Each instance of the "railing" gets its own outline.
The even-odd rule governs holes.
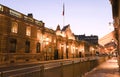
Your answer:
[[[35,24],[40,25],[42,25],[41,21],[35,20]]]
[[[44,57],[40,54],[42,53],[31,54],[33,53],[0,53],[0,65],[2,65],[14,63],[21,63],[30,62],[43,61],[44,59]],[[81,58],[81,60],[87,61],[85,60],[91,59],[98,58],[94,56],[95,57],[92,57],[88,58],[90,57],[85,58]],[[64,65],[72,63],[73,62],[69,61],[67,62],[66,60],[66,63]],[[77,63],[77,61],[74,62]]]
[[[24,20],[29,21],[27,22],[32,22],[33,24],[34,20],[34,19],[30,17],[26,16],[24,16]]]
[[[49,61],[44,61],[40,63],[40,65],[29,67],[22,68],[18,68],[13,70],[3,71],[0,73],[0,77],[82,77],[82,75],[83,75],[87,72],[88,72],[98,65],[107,60],[109,58],[103,57],[99,57],[101,58],[87,59],[88,58],[84,59],[79,58],[77,59],[71,59],[65,60]]]
[[[8,15],[9,13],[9,15],[17,18],[20,19],[24,20],[28,22],[32,23],[41,27],[43,27],[43,22],[41,21],[39,21],[35,19],[25,15],[21,13],[7,7],[0,4],[0,11],[1,13],[4,12],[2,13]]]
[[[14,16],[18,18],[22,18],[22,15],[19,13],[15,11],[10,9],[9,11],[10,15]]]

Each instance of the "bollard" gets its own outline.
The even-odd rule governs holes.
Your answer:
[[[62,62],[60,63],[61,67],[61,77],[63,77],[63,63]]]
[[[44,77],[44,66],[43,64],[40,68],[40,77]]]
[[[74,67],[74,61],[72,61],[73,69],[73,77],[74,77],[74,73],[75,75],[74,70],[75,72]]]

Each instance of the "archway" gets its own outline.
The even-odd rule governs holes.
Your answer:
[[[54,60],[57,60],[58,58],[58,49],[55,49],[54,54]]]

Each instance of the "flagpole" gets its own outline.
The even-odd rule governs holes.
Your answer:
[[[63,28],[65,25],[65,6],[63,2],[63,15],[62,13],[63,17]]]
[[[65,25],[65,6],[63,2],[63,14],[62,12],[63,20],[63,28]],[[64,51],[62,49],[62,59],[64,59]]]
[[[65,16],[63,16],[63,28],[65,25]]]

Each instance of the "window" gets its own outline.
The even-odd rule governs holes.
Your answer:
[[[40,53],[40,43],[38,41],[36,48],[36,52],[39,53]]]
[[[30,41],[27,40],[25,44],[25,53],[30,53]]]
[[[26,34],[27,36],[31,36],[31,27],[27,26],[26,29]]]
[[[12,22],[12,25],[11,32],[16,33],[18,32],[18,24],[16,22]]]
[[[16,43],[17,43],[16,39],[12,39],[14,38],[10,39],[10,53],[15,53],[16,51]]]
[[[3,11],[3,7],[4,6],[0,5],[0,11]]]

